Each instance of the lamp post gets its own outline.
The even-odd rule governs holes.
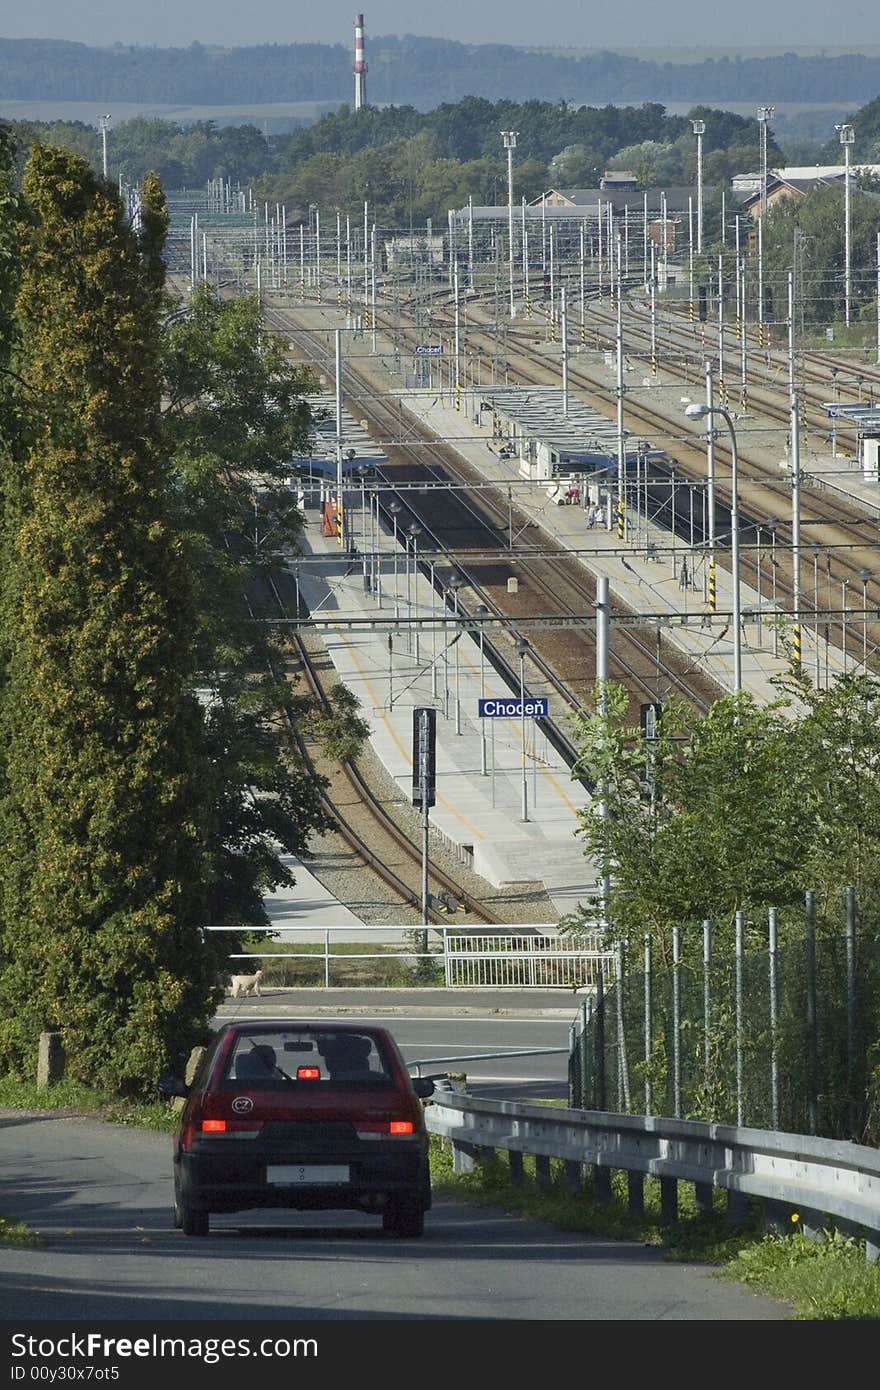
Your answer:
[[[702,164],[702,139],[706,129],[704,120],[699,119],[692,121],[693,132],[696,137],[697,145],[697,254],[701,256],[703,249],[703,187]]]
[[[402,507],[401,503],[395,498],[388,503],[388,511],[392,514],[393,530],[394,587],[395,622],[399,619],[398,561],[398,538],[397,519]]]
[[[455,621],[455,636],[453,640],[455,651],[455,729],[456,736],[461,734],[460,670],[459,644],[461,633],[458,623],[459,610],[458,601],[458,592],[465,582],[464,576],[457,571],[452,573],[448,580],[448,587],[453,595],[453,614]]]
[[[480,699],[485,700],[485,671],[484,648],[484,630],[482,622],[479,629],[480,667]],[[485,717],[481,716],[480,722],[481,730],[481,776],[487,776],[487,754],[485,724]],[[475,606],[474,612],[477,617],[484,618],[490,615],[490,610],[485,604]]]
[[[524,657],[530,646],[528,640],[523,637],[517,637],[515,646],[519,658],[520,686],[522,759],[521,764],[522,775],[521,788],[521,800],[522,822],[529,822],[528,809],[525,720]]]
[[[515,310],[514,289],[514,261],[513,228],[514,217],[513,208],[513,151],[516,146],[518,131],[507,130],[501,132],[505,148],[507,152],[508,172],[508,186],[509,280],[510,318],[514,317]]]
[[[109,124],[112,118],[110,114],[105,114],[98,117],[102,140],[102,169],[104,181],[108,176],[107,132]]]
[[[734,693],[739,694],[742,689],[741,603],[740,580],[738,481],[738,458],[736,434],[730,412],[723,406],[694,403],[686,406],[685,413],[691,420],[716,414],[722,416],[729,431],[731,442],[731,556],[733,587],[732,618],[733,627]]]
[[[850,151],[854,141],[854,127],[849,124],[840,124],[835,126],[840,143],[844,150],[845,165],[845,321],[848,328],[851,321],[851,240],[850,193]]]
[[[872,578],[872,572],[865,568],[858,569],[858,576],[862,585],[863,632],[863,658],[862,665],[864,670],[867,671],[867,587],[868,583]]]
[[[407,554],[407,615],[410,621],[413,617],[413,607],[418,598],[418,579],[417,540],[423,529],[419,523],[414,521],[407,529],[408,535],[412,538],[413,572],[413,580],[414,598],[410,598],[409,569],[409,560]],[[417,624],[410,622],[410,649],[414,651],[414,658],[417,665],[419,661],[419,637]]]
[[[760,106],[757,112],[757,117],[761,130],[761,213],[758,226],[758,324],[763,325],[764,314],[763,305],[763,224],[766,211],[767,189],[767,126],[776,109],[772,106]]]

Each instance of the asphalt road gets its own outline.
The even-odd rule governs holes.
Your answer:
[[[44,1237],[41,1249],[0,1248],[0,1318],[7,1320],[354,1320],[374,1319],[475,1320],[778,1320],[789,1316],[786,1307],[715,1278],[706,1268],[669,1264],[658,1251],[636,1243],[590,1238],[449,1201],[435,1201],[422,1240],[398,1241],[383,1235],[379,1218],[353,1213],[256,1212],[212,1217],[212,1231],[206,1239],[187,1239],[171,1227],[172,1182],[169,1137],[75,1117],[0,1111],[0,1177],[3,1214],[23,1219]],[[473,1016],[417,1018],[403,1012],[388,1022],[408,1057],[434,1055],[454,1038],[461,1050],[480,1050],[487,1039],[498,1047],[542,1035],[557,1038],[568,1029],[564,1019]],[[366,1017],[367,1000],[357,1012]]]
[[[391,1030],[409,1066],[422,1062],[421,1074],[443,1073],[449,1070],[466,1073],[468,1089],[475,1094],[504,1099],[567,1098],[567,1057],[569,1026],[577,1011],[577,999],[568,991],[529,992],[434,990],[316,990],[274,991],[259,998],[230,1001],[223,1005],[215,1020],[216,1026],[232,1019],[315,1016],[320,1013],[381,1024]],[[537,1055],[503,1056],[534,1049]],[[487,1052],[501,1055],[473,1057]]]

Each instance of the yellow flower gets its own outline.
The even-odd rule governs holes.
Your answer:
[[[792,1223],[799,1223],[800,1219],[799,1213],[795,1212],[791,1214],[790,1219]]]

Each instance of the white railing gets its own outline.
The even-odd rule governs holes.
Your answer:
[[[399,960],[413,963],[425,958],[442,967],[446,988],[595,988],[600,964],[607,979],[613,966],[613,956],[600,948],[600,934],[591,932],[574,939],[546,934],[546,924],[508,926],[471,935],[463,934],[460,927],[430,926],[309,925],[303,924],[257,928],[245,925],[207,926],[205,932],[258,932],[294,938],[310,943],[312,950],[297,949],[293,942],[283,952],[254,950],[231,952],[228,958],[232,974],[240,961],[306,960],[323,963],[324,986],[330,986],[333,967],[357,960]],[[429,933],[429,951],[423,952],[413,943],[424,930]],[[345,941],[349,950],[333,949]],[[366,949],[351,951],[352,944],[361,945]]]
[[[607,978],[614,957],[601,949],[599,935],[594,933],[574,944],[564,937],[536,936],[496,932],[477,935],[454,935],[446,933],[444,945],[445,982],[448,987],[547,988],[595,988],[599,966]]]

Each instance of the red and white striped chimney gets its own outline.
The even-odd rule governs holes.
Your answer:
[[[354,90],[354,110],[358,112],[366,103],[366,75],[368,68],[364,55],[364,15],[358,13],[355,17]]]

